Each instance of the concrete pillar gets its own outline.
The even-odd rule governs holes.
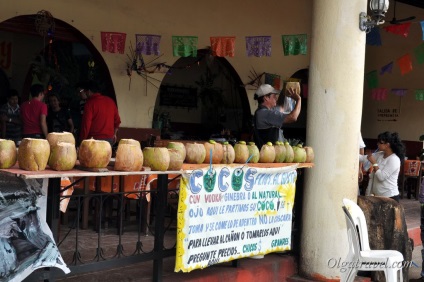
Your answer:
[[[342,199],[346,197],[356,201],[358,189],[358,154],[359,150],[358,137],[361,122],[363,94],[365,47],[366,33],[359,30],[359,13],[367,11],[367,0],[313,0],[313,9],[311,52],[311,60],[309,78],[309,89],[307,121],[307,143],[314,148],[316,158],[314,168],[306,170],[305,177],[302,224],[300,266],[300,274],[322,281],[340,277],[340,269],[333,267],[335,260],[344,260],[348,249],[346,225],[342,207]]]

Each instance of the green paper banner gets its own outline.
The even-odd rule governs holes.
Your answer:
[[[415,56],[418,64],[423,64],[424,62],[424,43],[422,43],[422,44],[415,48],[414,51]]]
[[[378,75],[376,70],[375,70],[366,74],[366,80],[369,88],[372,89],[377,88],[378,86]]]
[[[415,94],[416,100],[420,101],[424,101],[424,89],[417,89],[416,91],[415,89]]]
[[[191,56],[192,57],[196,57],[197,55],[197,49],[198,37],[196,36],[172,36],[173,51],[173,55],[176,56],[187,57]]]
[[[282,41],[284,53],[285,56],[294,55],[306,55],[307,51],[307,34],[300,34],[296,35],[283,35],[282,37]]]

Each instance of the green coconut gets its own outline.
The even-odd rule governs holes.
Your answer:
[[[183,160],[184,161],[186,157],[186,149],[184,143],[180,142],[175,142],[171,141],[173,142],[169,142],[167,146],[168,149],[173,149],[177,150]]]
[[[284,161],[286,163],[292,163],[294,158],[294,152],[292,147],[287,141],[283,143],[285,144],[284,145],[286,149],[286,157]]]
[[[286,147],[285,147],[283,142],[279,141],[276,142],[274,147],[275,151],[275,158],[274,162],[277,163],[284,163],[286,156]]]
[[[249,153],[249,157],[252,156],[250,159],[249,163],[258,163],[260,155],[259,149],[258,148],[254,142],[249,142],[247,146]]]
[[[306,161],[306,157],[307,157],[305,149],[299,144],[300,145],[293,146],[294,156],[293,162],[298,163],[304,163]]]
[[[308,146],[304,146],[303,148],[305,149],[307,157],[306,158],[305,162],[308,163],[313,163],[314,159],[314,152],[312,147]]]
[[[185,160],[187,163],[194,164],[200,164],[204,162],[206,155],[206,150],[203,144],[195,143],[187,143],[185,144],[186,152],[186,156]]]
[[[170,159],[168,170],[172,171],[176,171],[180,170],[183,164],[184,160],[184,159],[181,154],[181,153],[182,152],[177,149],[172,149],[168,148]]]
[[[235,158],[234,162],[237,163],[246,163],[249,157],[249,151],[245,141],[239,141],[234,147],[235,154]]]
[[[33,171],[38,171],[45,170],[47,165],[50,153],[50,146],[47,140],[45,139],[24,138],[21,142],[18,152],[18,163],[20,168],[24,170]]]
[[[144,161],[144,166],[150,167],[152,171],[165,171],[168,169],[170,161],[170,157],[168,149],[164,147],[146,147],[143,149]]]
[[[139,141],[133,140],[139,143],[129,142],[130,143],[123,142],[119,142],[115,158],[114,170],[121,171],[141,171],[143,164],[143,154],[140,146]]]
[[[134,145],[141,149],[141,146],[139,141],[134,139],[120,139],[119,143],[118,144],[118,148],[119,146],[119,145],[124,144],[129,144]]]
[[[0,140],[0,168],[3,169],[7,169],[15,165],[17,160],[17,152],[15,142],[11,140],[1,139]]]
[[[51,151],[50,156],[48,162],[49,167],[54,170],[61,171],[65,171],[73,169],[75,165],[77,159],[77,155],[75,145],[70,143],[62,142],[58,142],[55,146],[51,146]]]
[[[49,132],[46,138],[49,143],[51,147],[61,142],[71,143],[71,144],[75,145],[75,138],[73,134],[69,132],[51,132],[50,134]]]
[[[214,164],[220,164],[223,158],[223,149],[222,144],[218,143],[217,142],[213,140],[209,140],[209,141],[203,144],[205,148],[206,153],[204,163],[208,163],[212,162]]]
[[[275,150],[273,144],[270,142],[268,142],[262,146],[260,152],[259,162],[262,163],[273,163],[275,159]]]

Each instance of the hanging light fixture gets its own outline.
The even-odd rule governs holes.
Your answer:
[[[367,15],[365,12],[361,12],[359,16],[359,27],[361,31],[366,31],[367,33],[371,31],[372,28],[376,26],[384,23],[384,18],[389,6],[389,0],[370,0],[370,7],[371,15]]]

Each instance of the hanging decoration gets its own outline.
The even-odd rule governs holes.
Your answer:
[[[408,23],[391,25],[383,27],[387,32],[389,32],[406,37],[408,36],[411,24],[410,22]]]
[[[179,56],[184,57],[196,57],[197,55],[197,51],[198,37],[196,36],[172,36],[173,52],[173,56],[175,57]]]
[[[210,37],[211,48],[213,56],[224,57],[226,56],[230,57],[234,57],[235,53],[235,37],[227,37],[221,36],[223,37]]]
[[[247,36],[246,39],[246,46],[247,56],[249,57],[254,56],[258,57],[267,56],[267,57],[271,56],[271,36]]]
[[[421,44],[414,49],[414,52],[416,60],[418,64],[423,64],[424,62],[424,43]]]
[[[393,68],[393,62],[390,62],[390,63],[382,67],[380,71],[380,75],[382,75],[386,73],[391,73]]]
[[[380,29],[378,28],[372,28],[370,32],[366,34],[366,43],[367,45],[376,46],[380,46],[382,45],[381,40]]]
[[[369,88],[372,89],[377,88],[378,86],[378,75],[376,70],[375,70],[366,74],[366,80]]]
[[[399,96],[401,97],[406,96],[407,92],[408,89],[400,89],[395,88],[391,89],[391,91],[394,95]]]
[[[411,57],[408,53],[397,60],[398,65],[401,71],[401,75],[404,75],[412,71],[412,66]]]
[[[424,89],[418,89],[416,90],[415,91],[415,96],[416,100],[420,101],[424,101]]]
[[[280,75],[275,74],[265,73],[265,84],[268,84],[272,86],[276,89],[280,90],[281,88],[281,80]]]
[[[258,75],[254,69],[249,71],[251,75],[250,75],[247,77],[251,80],[249,82],[243,85],[243,87],[245,87],[249,85],[254,87],[255,89],[259,88],[259,86],[263,83],[261,82],[262,76],[266,73],[264,72]]]
[[[55,32],[55,23],[54,18],[50,12],[43,10],[42,10],[38,12],[37,13],[35,21],[35,26],[36,30],[41,36],[45,37]]]
[[[375,88],[373,89],[372,90],[371,97],[373,100],[382,101],[386,100],[387,98],[387,89],[385,88]]]
[[[298,34],[296,35],[282,35],[282,41],[284,53],[285,56],[294,55],[306,55],[307,53],[307,34]]]
[[[136,34],[136,52],[139,56],[140,54],[149,55],[154,55],[158,56],[160,53],[159,47],[160,43],[161,37],[160,35],[144,34]]]
[[[126,33],[112,32],[101,32],[101,37],[102,51],[105,52],[114,53],[118,53],[123,54],[125,49]]]
[[[422,40],[424,40],[424,21],[421,21],[420,24],[422,31]]]

